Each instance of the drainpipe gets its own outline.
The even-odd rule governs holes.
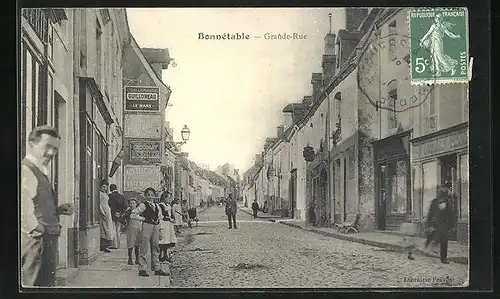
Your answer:
[[[330,116],[331,118],[330,109],[330,94],[325,90],[326,95],[327,99],[327,108],[328,108],[326,116],[327,122],[326,128],[327,128],[326,140],[325,141],[327,145],[326,148],[327,153],[327,157],[328,177],[327,175],[328,183],[328,207],[329,213],[328,223],[329,227],[331,224],[332,212],[333,214],[331,201],[332,199],[331,185],[332,177],[331,167],[330,146],[330,137],[331,131]]]

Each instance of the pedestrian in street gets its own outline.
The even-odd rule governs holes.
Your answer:
[[[172,207],[170,203],[169,199],[165,198],[163,202],[160,203],[160,207],[162,211],[163,218],[161,222],[160,234],[163,236],[159,243],[160,249],[160,254],[159,258],[160,262],[167,261],[172,262],[170,253],[169,249],[175,247],[177,240],[175,235],[174,224],[174,218],[172,212]]]
[[[139,263],[139,251],[141,240],[142,222],[142,218],[136,214],[132,214],[132,212],[137,206],[137,200],[134,198],[130,198],[128,201],[128,207],[123,214],[122,217],[125,221],[126,232],[127,238],[128,264],[133,265],[132,253],[134,252],[135,256],[135,264],[138,265]]]
[[[27,154],[22,161],[21,172],[21,266],[22,286],[27,287],[33,286],[48,287],[54,286],[55,281],[56,261],[60,231],[59,215],[73,215],[73,206],[68,203],[58,205],[58,199],[48,177],[49,171],[48,166],[57,153],[61,138],[56,129],[48,126],[39,126],[29,133]]]
[[[127,207],[126,200],[124,196],[118,192],[116,184],[111,184],[109,187],[111,193],[109,195],[109,205],[111,210],[112,220],[115,227],[115,231],[114,238],[112,244],[111,249],[116,249],[120,248],[121,244],[120,240],[122,229],[122,223],[120,222],[120,218],[123,213]]]
[[[310,204],[309,209],[309,222],[314,226],[316,226],[316,216],[315,207],[315,203],[314,201]]]
[[[161,209],[158,204],[153,201],[156,193],[154,189],[150,187],[145,190],[144,193],[146,200],[138,205],[131,213],[140,216],[143,221],[139,254],[139,276],[146,277],[150,276],[147,270],[151,264],[151,268],[155,275],[163,276],[167,276],[169,275],[160,269],[159,255],[160,227],[160,221],[162,218],[162,214]],[[150,260],[148,260],[148,256],[150,256]],[[149,251],[152,253],[149,255]]]
[[[254,219],[257,218],[258,208],[259,210],[258,204],[256,199],[252,204],[253,215]]]
[[[179,199],[174,199],[173,206],[172,205],[174,217],[174,226],[176,234],[179,234],[180,232],[180,228],[182,225],[182,212],[181,207],[179,203]]]
[[[437,197],[432,200],[429,209],[427,220],[427,236],[425,244],[426,249],[431,242],[440,242],[440,259],[442,263],[447,264],[448,235],[452,214],[451,216],[450,191],[449,187],[442,185],[444,186],[439,187]]]
[[[233,199],[231,194],[230,193],[227,199],[226,198],[225,207],[225,212],[228,218],[229,230],[230,228],[231,230],[234,225],[234,229],[237,229],[236,219],[237,207],[236,201]]]
[[[111,209],[109,205],[108,188],[108,183],[106,180],[102,180],[100,184],[100,192],[99,196],[100,202],[99,206],[100,218],[100,240],[101,238],[100,247],[100,251],[108,253],[110,252],[109,248],[112,246],[112,243],[115,236],[115,229],[112,217]]]
[[[414,258],[412,254],[416,247],[416,243],[415,239],[417,235],[417,230],[416,223],[413,223],[413,217],[412,213],[407,213],[406,218],[406,222],[401,225],[401,231],[403,235],[403,245],[406,249],[408,254],[407,258],[410,260],[414,260]]]

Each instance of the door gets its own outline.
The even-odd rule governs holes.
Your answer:
[[[449,240],[457,240],[457,223],[458,219],[459,203],[458,198],[459,190],[457,172],[457,160],[458,158],[456,154],[452,154],[454,155],[449,155],[439,158],[441,167],[440,182],[441,185],[451,185],[451,207],[452,213],[451,226],[449,232]]]
[[[387,200],[387,172],[386,165],[379,165],[378,168],[379,175],[378,176],[379,180],[378,181],[378,203],[377,216],[378,214],[377,221],[379,230],[386,230],[386,222]]]
[[[327,207],[328,201],[327,203],[328,181],[328,176],[326,171],[323,167],[320,174],[319,191],[319,202],[320,206],[319,211],[320,216],[319,221],[321,226],[325,226],[329,221],[327,214]]]
[[[292,170],[290,182],[289,187],[289,192],[290,210],[290,214],[292,219],[294,219],[294,214],[296,207],[296,181],[297,177],[296,170]]]

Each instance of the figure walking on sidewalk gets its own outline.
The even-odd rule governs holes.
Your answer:
[[[230,229],[234,226],[235,229],[237,229],[236,219],[237,207],[236,201],[232,198],[232,194],[229,194],[229,195],[225,203],[225,212],[228,218],[229,229]]]
[[[425,244],[426,249],[432,241],[440,243],[440,258],[442,263],[448,264],[447,258],[448,242],[448,232],[450,227],[451,217],[452,216],[450,198],[450,191],[448,186],[442,186],[438,188],[438,196],[431,201],[428,214],[428,221],[427,238]]]
[[[113,241],[111,249],[116,249],[120,248],[121,244],[120,239],[122,229],[122,225],[120,221],[119,222],[120,217],[126,209],[127,207],[126,201],[124,196],[118,192],[116,184],[111,184],[109,188],[111,193],[109,195],[109,204],[111,211],[112,220],[114,224],[115,228],[115,232]]]
[[[56,261],[58,249],[58,238],[60,234],[59,215],[73,215],[73,206],[69,203],[58,205],[58,200],[48,177],[48,165],[56,154],[60,143],[60,137],[55,128],[47,126],[38,126],[29,134],[27,154],[22,161],[21,172],[21,270],[22,286],[26,287],[35,286],[50,287],[55,285]]]
[[[149,277],[148,270],[150,264],[153,272],[154,271],[155,275],[166,276],[169,275],[160,269],[159,252],[160,226],[160,221],[163,217],[159,205],[153,201],[156,193],[153,188],[147,188],[144,193],[146,200],[137,206],[132,213],[141,216],[143,221],[143,225],[141,237],[141,241],[139,253],[139,276]],[[148,260],[148,253],[151,249],[150,260]]]

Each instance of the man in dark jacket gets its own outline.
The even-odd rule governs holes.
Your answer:
[[[256,200],[252,203],[253,217],[256,218],[257,218],[257,213],[259,208],[258,205],[257,200]]]
[[[427,224],[427,238],[425,244],[426,248],[433,241],[440,243],[440,256],[441,262],[447,264],[448,234],[450,227],[452,214],[451,205],[451,199],[449,193],[449,188],[445,186],[438,187],[438,196],[432,200],[429,208]]]
[[[236,230],[237,228],[236,221],[237,205],[235,200],[233,199],[231,194],[229,194],[229,196],[225,202],[225,212],[228,218],[229,228],[230,229],[231,229],[233,225]]]
[[[123,214],[127,207],[126,200],[123,195],[118,192],[116,184],[111,184],[109,188],[111,193],[109,194],[109,198],[108,203],[110,207],[111,211],[112,220],[114,224],[116,231],[111,249],[116,249],[120,248],[120,236],[122,228],[122,224],[120,220],[121,215]]]

